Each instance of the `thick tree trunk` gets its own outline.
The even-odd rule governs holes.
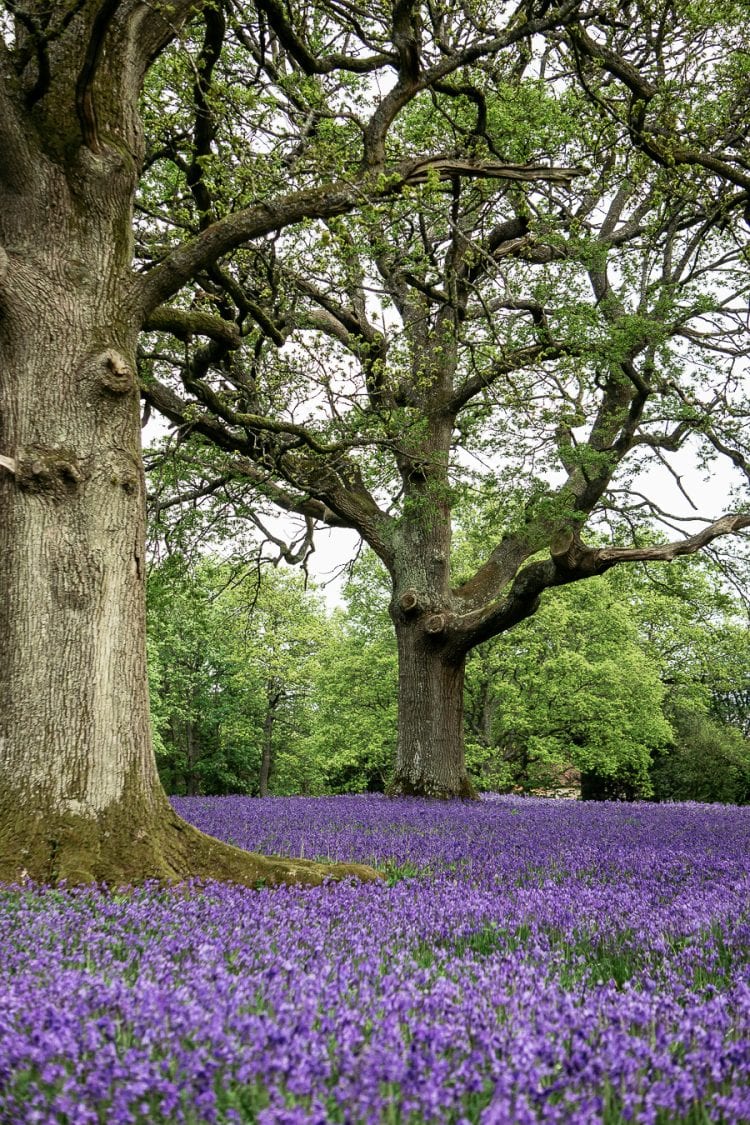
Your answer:
[[[450,395],[453,368],[438,347],[440,357],[425,384],[429,388],[425,402],[430,424],[415,448],[401,459],[400,467],[404,490],[404,518],[392,539],[393,553],[391,572],[393,591],[389,611],[397,636],[399,676],[398,697],[398,731],[395,770],[388,792],[392,795],[410,795],[444,799],[477,797],[466,771],[464,745],[464,702],[465,652],[449,645],[447,627],[454,612],[451,584],[451,498],[448,473],[454,418],[448,410],[440,408],[440,400]]]
[[[399,666],[398,734],[395,772],[389,791],[393,795],[410,795],[440,798],[475,798],[476,793],[467,774],[465,765],[463,713],[465,661],[447,659],[439,640],[429,633],[423,618],[414,622],[398,621],[396,625]]]
[[[391,795],[410,795],[445,799],[477,797],[466,771],[464,747],[464,700],[465,652],[450,649],[445,629],[454,611],[451,587],[451,514],[448,469],[453,423],[450,413],[437,408],[417,452],[403,458],[400,466],[404,488],[404,519],[393,539],[394,557],[391,572],[394,587],[389,611],[397,636],[399,675],[398,700],[398,735],[394,775],[388,791]],[[451,388],[451,366],[444,370],[438,364],[430,396],[437,400]]]
[[[47,163],[39,197],[0,199],[0,233],[9,259],[0,324],[0,452],[6,459],[0,472],[0,550],[3,590],[0,606],[0,747],[0,872],[6,877],[29,872],[34,878],[98,878],[109,864],[92,851],[94,837],[106,832],[113,852],[145,850],[162,803],[150,747],[144,657],[143,572],[144,508],[138,420],[138,392],[134,368],[135,336],[120,319],[126,272],[113,247],[112,223],[123,202],[114,176],[111,196],[99,194],[100,209],[85,214],[86,193],[77,199],[58,167]]]
[[[150,734],[145,655],[144,566],[145,493],[140,448],[139,395],[135,371],[136,323],[129,322],[124,307],[129,275],[133,167],[115,151],[98,157],[81,148],[76,166],[65,168],[39,153],[22,195],[0,182],[0,701],[0,880],[129,882],[148,877],[177,879],[192,875],[231,879],[252,885],[259,880],[318,882],[327,874],[375,876],[368,868],[323,865],[252,856],[202,835],[175,816],[158,781]]]

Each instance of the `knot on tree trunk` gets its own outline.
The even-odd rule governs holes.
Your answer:
[[[82,366],[81,373],[84,377],[89,376],[93,381],[96,388],[105,394],[119,396],[135,390],[137,384],[135,372],[132,366],[121,354],[114,350],[108,350],[87,359]]]
[[[75,492],[85,477],[79,460],[73,451],[64,447],[48,448],[33,446],[21,451],[14,463],[14,469],[16,480],[20,488],[27,492],[45,494],[57,500],[65,499]],[[9,459],[3,458],[3,463],[10,469]]]
[[[409,588],[403,592],[399,599],[399,606],[403,613],[408,614],[415,613],[420,607],[420,598],[417,590],[413,588]]]
[[[550,545],[550,553],[554,566],[559,573],[566,576],[576,575],[587,576],[597,573],[597,564],[599,556],[599,552],[583,544],[577,532],[567,531],[559,534],[555,537]]]
[[[447,622],[447,618],[445,614],[441,613],[435,613],[426,618],[424,625],[425,631],[431,635],[436,635],[441,633],[445,630]]]

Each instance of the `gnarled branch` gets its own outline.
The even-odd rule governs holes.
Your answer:
[[[566,183],[582,173],[582,169],[493,162],[473,163],[436,155],[407,161],[395,166],[387,175],[374,177],[363,174],[361,182],[353,184],[345,181],[301,191],[236,212],[212,224],[174,250],[159,263],[134,280],[128,303],[144,320],[153,309],[174,294],[200,270],[239,246],[307,219],[326,219],[347,213],[369,199],[384,199],[400,193],[406,187],[424,182],[432,170],[440,179],[451,180],[457,176],[523,182],[548,182]]]
[[[159,306],[150,312],[143,325],[144,330],[151,331],[169,332],[180,340],[187,340],[196,335],[209,337],[232,348],[238,347],[240,343],[240,333],[237,325],[220,317],[194,310],[184,310],[169,306]]]
[[[681,556],[693,554],[718,538],[730,534],[738,534],[750,525],[750,514],[739,513],[726,515],[708,525],[695,535],[669,543],[630,548],[620,547],[592,548],[584,545],[575,534],[569,533],[561,537],[551,548],[551,557],[554,565],[563,582],[573,581],[594,574],[601,574],[619,564],[630,562],[670,562]]]

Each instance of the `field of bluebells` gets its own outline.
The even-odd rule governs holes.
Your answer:
[[[456,806],[364,796],[315,799],[202,798],[174,800],[181,814],[206,831],[256,851],[373,862],[387,874],[383,884],[247,890],[213,884],[170,890],[149,886],[130,893],[3,889],[0,893],[0,1121],[8,1125],[154,1122],[363,1123],[649,1123],[750,1122],[750,810],[716,806],[584,804],[507,797]]]

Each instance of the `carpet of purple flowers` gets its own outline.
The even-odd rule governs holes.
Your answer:
[[[246,890],[214,884],[171,890],[151,886],[129,893],[5,888],[0,895],[0,1121],[9,1125],[151,1122],[386,1123],[666,1122],[749,1122],[750,1114],[750,810],[716,806],[590,804],[509,798],[455,805],[365,797],[310,799],[199,798],[174,800],[182,815],[205,830],[252,850],[374,862],[388,873],[383,884]]]

